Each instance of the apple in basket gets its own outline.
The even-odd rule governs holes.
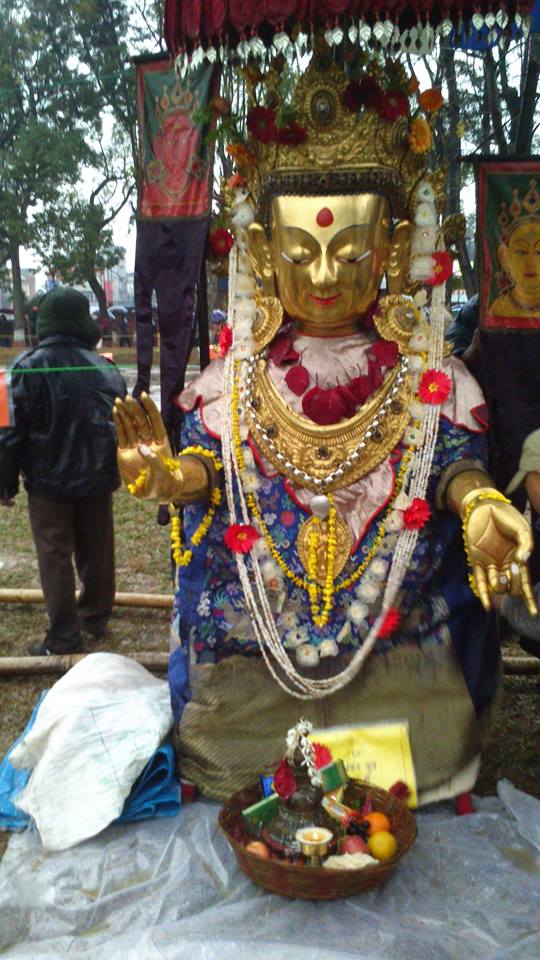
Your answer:
[[[352,835],[347,835],[340,840],[339,845],[339,853],[342,854],[369,853],[369,849],[367,843],[360,836]]]

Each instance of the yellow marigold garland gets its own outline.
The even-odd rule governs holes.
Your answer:
[[[144,492],[146,486],[149,473],[149,468],[143,468],[132,483],[127,484],[127,490],[131,495],[136,496],[139,491]]]
[[[310,539],[310,556],[308,560],[308,579],[297,576],[280,554],[261,513],[256,497],[251,493],[246,493],[245,497],[247,505],[257,522],[271,556],[284,574],[294,585],[306,591],[309,597],[313,618],[317,626],[324,626],[328,621],[335,595],[349,588],[359,580],[377,553],[380,543],[386,532],[386,516],[380,521],[379,528],[369,551],[363,561],[350,576],[336,583],[333,578],[333,560],[336,543],[331,547],[329,540],[329,554],[332,549],[332,564],[328,563],[325,585],[322,589],[323,601],[322,611],[318,604],[319,586],[310,575],[312,542]],[[239,398],[239,383],[236,375],[234,383],[232,401],[233,442],[239,468],[242,474],[245,470],[245,464],[240,433]],[[410,449],[405,452],[397,478],[392,498],[387,508],[387,515],[393,503],[399,494],[412,453]],[[335,506],[334,509],[334,541],[335,539]]]
[[[182,545],[180,517],[175,513],[171,518],[171,550],[174,562],[179,567],[188,566],[192,559],[193,554],[191,549]],[[191,546],[199,546],[206,535],[214,519],[217,509],[222,501],[222,490],[217,487],[211,492],[210,505],[208,510],[191,537]],[[214,467],[217,472],[223,469],[223,463],[215,453],[200,446],[191,446],[182,450],[181,455],[193,454],[204,457],[212,461]],[[179,466],[178,461],[171,458],[164,458],[164,462],[167,467],[174,470]]]

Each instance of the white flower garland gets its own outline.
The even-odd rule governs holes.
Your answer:
[[[405,474],[400,503],[396,504],[389,518],[388,529],[399,531],[389,568],[380,611],[362,644],[343,671],[331,678],[316,680],[305,677],[296,670],[289,657],[277,628],[268,597],[267,586],[271,579],[274,589],[279,580],[279,572],[268,564],[269,556],[265,549],[258,546],[250,551],[251,577],[244,555],[235,553],[239,576],[261,654],[272,676],[287,693],[299,699],[321,699],[334,693],[346,686],[362,668],[376,643],[381,625],[388,612],[395,604],[417,543],[418,530],[402,529],[402,511],[413,498],[425,499],[437,438],[440,413],[440,405],[429,405],[423,416],[418,427],[408,427],[404,441],[418,448]],[[226,357],[224,383],[227,402],[224,409],[223,457],[226,492],[231,524],[239,522],[250,524],[251,520],[234,443],[232,399],[235,393],[236,361],[249,359],[252,348],[251,325],[246,318],[251,314],[245,307],[255,291],[249,283],[239,284],[239,259],[246,253],[245,212],[236,232],[240,258],[235,244],[230,253],[229,293],[230,299],[229,322],[233,330],[233,344]],[[434,287],[431,305],[431,325],[427,367],[441,370],[443,355],[445,316],[444,296],[445,284]],[[422,183],[417,190],[418,211],[417,231],[424,228],[418,220],[433,219],[429,206],[435,214],[433,193],[430,184]],[[353,610],[350,621],[358,622],[363,598],[369,602],[366,592],[370,584],[362,582],[355,590],[361,602]],[[337,648],[336,640],[330,639],[324,655],[335,655]],[[287,634],[289,648],[295,648],[294,630]],[[244,258],[240,275],[248,276]],[[380,575],[375,579],[383,579],[386,568],[380,565]],[[238,493],[240,513],[238,514],[234,490]],[[375,558],[373,564],[386,564],[382,558]],[[244,196],[238,196],[237,202],[244,205]],[[418,297],[419,303],[425,302],[425,297]],[[430,266],[432,270],[433,258],[429,256]],[[297,648],[303,651],[305,644]]]

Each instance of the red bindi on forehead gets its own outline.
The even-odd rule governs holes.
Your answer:
[[[316,222],[318,226],[323,227],[327,227],[331,225],[334,220],[334,216],[332,212],[329,208],[325,207],[317,212],[316,218]]]

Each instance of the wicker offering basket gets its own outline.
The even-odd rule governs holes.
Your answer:
[[[416,822],[411,812],[400,800],[384,790],[367,783],[353,780],[347,785],[344,801],[359,800],[363,803],[368,792],[372,798],[374,810],[385,813],[391,821],[392,831],[397,841],[397,851],[394,857],[387,862],[356,870],[337,870],[311,866],[299,866],[273,859],[266,859],[249,852],[231,836],[230,831],[242,825],[241,811],[262,798],[259,784],[252,785],[235,794],[224,804],[219,816],[219,823],[234,851],[241,869],[255,883],[274,893],[293,898],[317,900],[327,900],[355,895],[384,883],[391,875],[399,862],[416,840]]]

